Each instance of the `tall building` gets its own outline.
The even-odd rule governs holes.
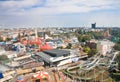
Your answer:
[[[112,49],[115,44],[115,43],[112,42],[108,40],[100,40],[102,41],[98,41],[97,46],[97,50],[104,56],[108,53],[106,52],[111,52]]]
[[[103,35],[105,38],[110,39],[110,35],[111,37],[110,32],[110,28],[108,28],[104,31]]]
[[[91,24],[91,26],[94,30],[96,27],[96,23],[92,23],[94,24]]]

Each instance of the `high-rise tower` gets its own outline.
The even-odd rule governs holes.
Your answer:
[[[96,27],[96,23],[92,23],[94,24],[91,24],[91,26],[94,30]]]

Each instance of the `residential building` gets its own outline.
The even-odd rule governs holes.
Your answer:
[[[107,52],[111,52],[112,48],[115,44],[112,42],[108,40],[101,40],[103,41],[98,41],[97,46],[97,50],[100,51],[101,54],[105,56],[107,53]]]

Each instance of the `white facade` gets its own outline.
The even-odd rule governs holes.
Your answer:
[[[109,53],[112,49],[112,48],[115,44],[112,42],[108,40],[101,40],[103,41],[98,41],[97,45],[97,49],[101,54],[105,56],[108,51]]]
[[[0,55],[2,55],[6,52],[5,51],[4,49],[0,49]]]
[[[15,52],[7,52],[6,54],[8,58],[12,58],[17,57],[17,53]]]
[[[23,44],[19,43],[16,43],[13,45],[17,46],[19,52],[26,52],[26,48]]]

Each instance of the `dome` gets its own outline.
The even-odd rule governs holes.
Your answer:
[[[41,52],[42,51],[46,50],[50,50],[54,48],[53,47],[47,44],[44,44],[44,45],[40,47]]]

